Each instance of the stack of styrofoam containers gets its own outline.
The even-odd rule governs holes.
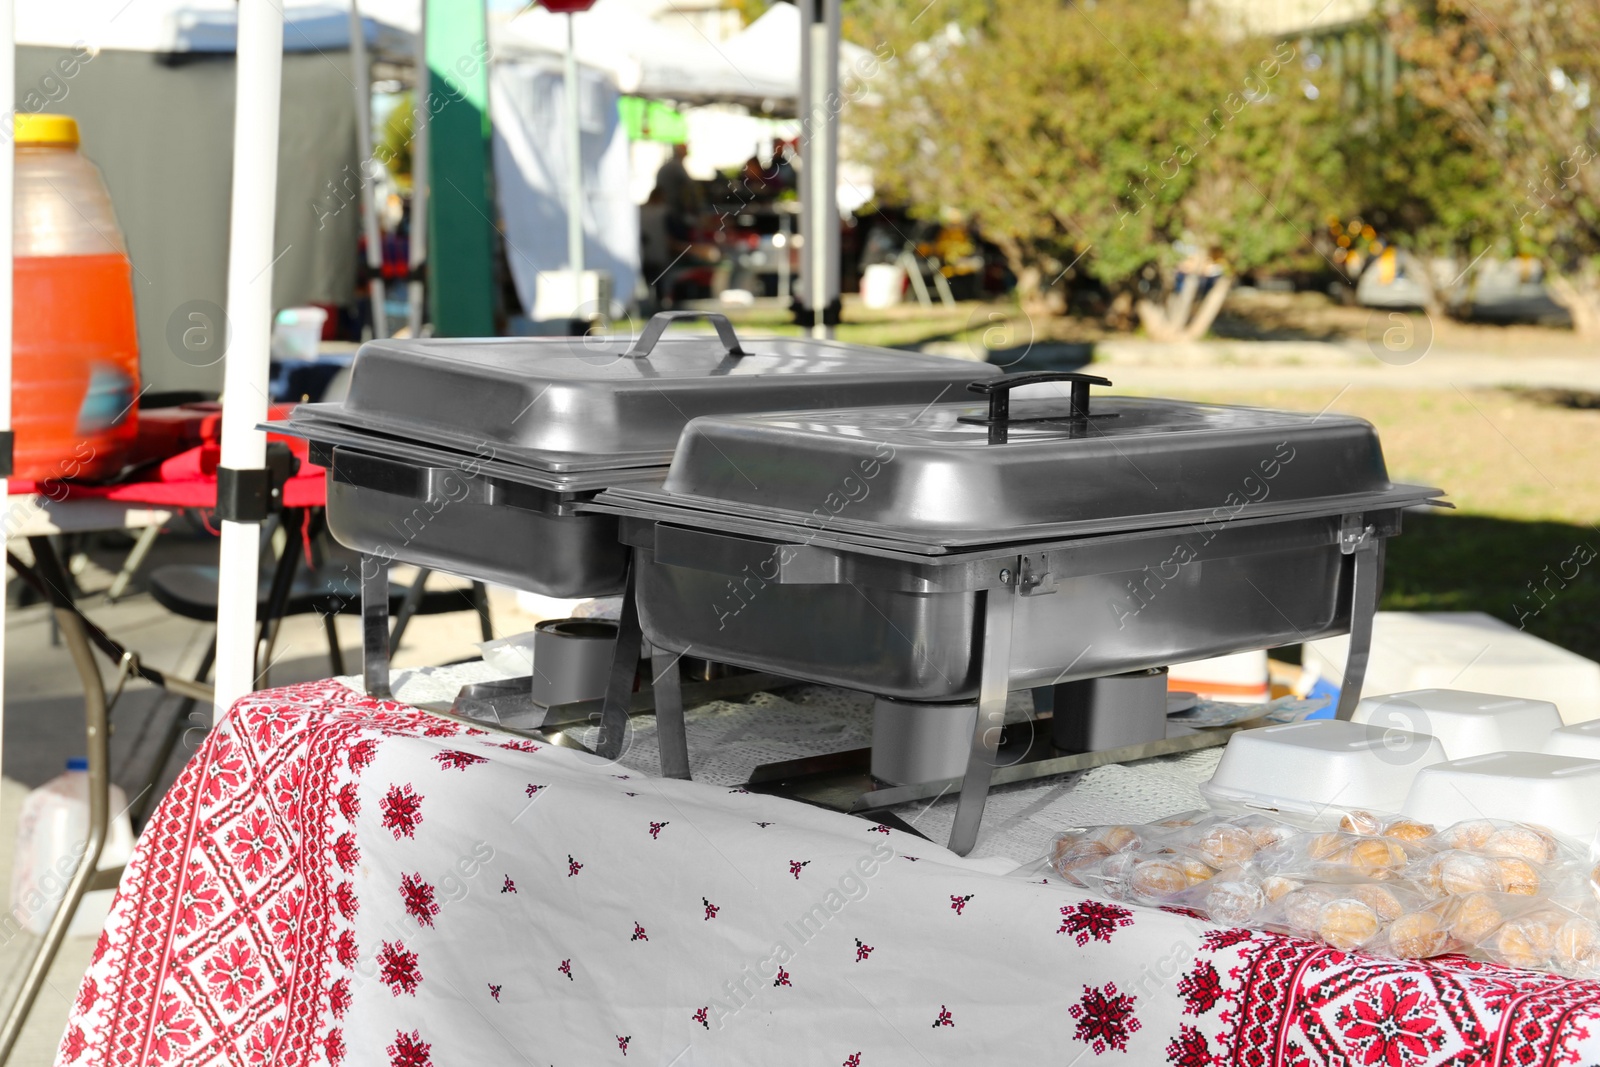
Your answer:
[[[1545,700],[1555,704],[1568,725],[1600,717],[1600,664],[1537,637],[1481,612],[1380,612],[1375,616],[1371,653],[1365,677],[1365,693],[1390,693],[1436,687],[1452,687]],[[1304,663],[1320,670],[1322,677],[1339,684],[1349,648],[1347,635],[1309,642],[1303,648]]]
[[[1362,700],[1350,722],[1315,721],[1241,732],[1232,738],[1212,780],[1200,788],[1208,798],[1262,809],[1316,815],[1325,811],[1358,808],[1405,815],[1440,826],[1478,817],[1534,823],[1588,841],[1600,826],[1600,721],[1562,728],[1559,711],[1551,702],[1430,688]]]
[[[1313,720],[1242,731],[1231,737],[1212,779],[1199,787],[1209,801],[1317,818],[1332,809],[1359,808],[1396,812],[1403,803],[1413,779],[1421,768],[1446,760],[1445,750],[1436,738],[1392,728],[1337,720]]]

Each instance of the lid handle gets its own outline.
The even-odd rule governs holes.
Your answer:
[[[627,358],[640,359],[647,358],[672,321],[702,319],[712,324],[726,350],[728,356],[737,358],[745,354],[727,317],[719,313],[690,310],[661,311],[652,316],[634,345],[624,354]]]
[[[1003,424],[1010,420],[1009,410],[1010,392],[1014,388],[1048,382],[1070,382],[1072,386],[1071,395],[1071,418],[1086,418],[1089,414],[1089,389],[1090,385],[1113,386],[1113,382],[1102,377],[1073,372],[1040,372],[985,379],[970,383],[967,387],[970,392],[988,395],[989,407],[986,423]]]

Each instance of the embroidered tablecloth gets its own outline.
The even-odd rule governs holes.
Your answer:
[[[460,726],[398,704],[375,702],[331,680],[256,694],[237,704],[182,773],[140,840],[63,1037],[58,1064],[334,1064],[424,1067],[473,1064],[832,1065],[1170,1063],[1191,1067],[1231,1064],[1580,1064],[1600,1060],[1600,986],[1454,959],[1421,964],[1371,958],[1292,938],[1218,928],[1179,912],[1133,909],[1091,898],[1030,866],[959,858],[925,840],[857,819],[723,786],[654,779],[573,751]]]

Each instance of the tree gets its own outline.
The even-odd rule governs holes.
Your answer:
[[[1596,114],[1592,93],[1600,88],[1600,5],[1591,0],[1420,0],[1390,16],[1398,52],[1409,66],[1404,85],[1421,103],[1450,117],[1453,129],[1493,171],[1498,196],[1447,200],[1463,217],[1459,224],[1478,229],[1486,246],[1506,255],[1524,253],[1543,259],[1550,295],[1571,314],[1575,330],[1585,337],[1600,336],[1600,174],[1596,174]]]
[[[873,87],[874,103],[848,113],[880,186],[926,213],[951,209],[976,223],[1007,257],[1025,305],[1038,306],[1063,270],[1074,264],[1135,304],[1146,332],[1163,340],[1201,337],[1219,310],[1234,276],[1304,251],[1340,164],[1327,104],[1314,98],[1291,43],[1222,41],[1187,16],[1180,0],[1008,0],[969,8],[925,39],[896,48],[898,57]],[[894,42],[897,28],[879,23],[881,35]]]

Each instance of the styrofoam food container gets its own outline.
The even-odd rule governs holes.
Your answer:
[[[1467,819],[1490,818],[1534,823],[1581,840],[1589,840],[1600,826],[1600,761],[1544,753],[1502,752],[1449,761],[1424,768],[1415,778],[1402,811],[1409,817],[1441,827]]]
[[[1555,729],[1547,737],[1541,750],[1545,753],[1591,759],[1600,759],[1600,718]]]
[[[1445,761],[1444,749],[1434,737],[1376,725],[1334,720],[1313,720],[1242,731],[1231,737],[1212,779],[1199,788],[1208,799],[1231,802],[1264,809],[1318,815],[1330,807],[1367,809],[1382,812],[1398,812],[1420,768]]]
[[[1548,701],[1444,689],[1421,689],[1362,699],[1352,716],[1353,722],[1368,723],[1431,735],[1440,741],[1449,759],[1460,759],[1500,751],[1540,752],[1551,732],[1561,726],[1561,715],[1555,704]]]

